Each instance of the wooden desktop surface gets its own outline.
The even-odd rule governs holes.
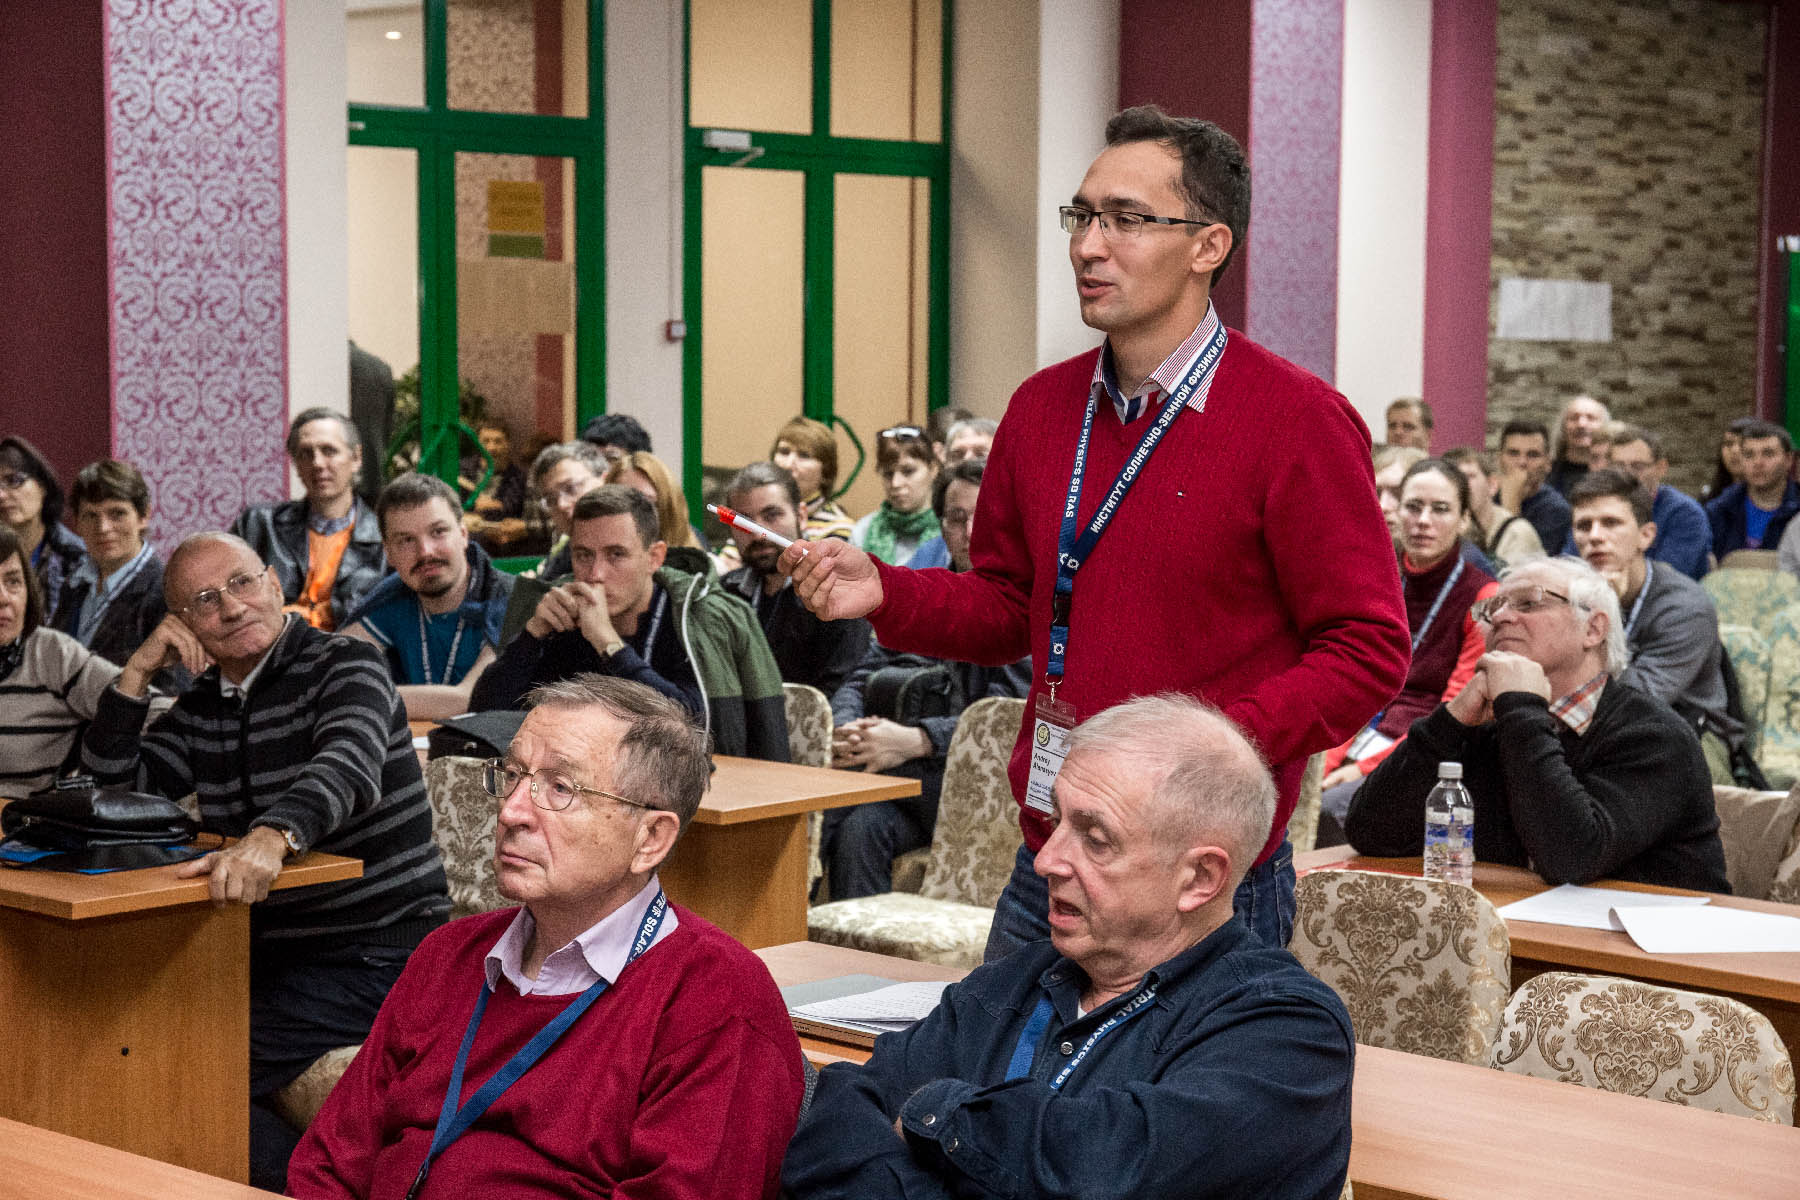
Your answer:
[[[1640,1098],[1359,1045],[1352,1102],[1353,1138],[1350,1175],[1358,1200],[1537,1200],[1557,1196],[1581,1196],[1586,1200],[1792,1199],[1800,1189],[1800,1130]],[[867,974],[896,979],[958,979],[964,972],[836,947],[803,943],[758,951],[779,986],[848,974]],[[867,1050],[818,1038],[800,1039],[814,1063],[866,1060]]]
[[[172,1196],[191,1200],[265,1200],[277,1194],[71,1136],[0,1118],[0,1200],[163,1200]]]
[[[208,878],[177,879],[180,864],[98,875],[13,869],[0,870],[0,906],[70,920],[82,920],[208,900]],[[314,852],[310,852],[284,865],[271,890],[278,890],[359,877],[363,870],[361,860]]]
[[[730,825],[883,800],[913,797],[920,794],[920,781],[913,779],[715,754],[711,784],[694,819],[697,824]]]

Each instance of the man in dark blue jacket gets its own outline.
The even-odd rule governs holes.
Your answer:
[[[1266,838],[1276,802],[1273,782],[1249,743],[1219,712],[1189,698],[1169,694],[1131,700],[1096,715],[1074,732],[1053,789],[1053,831],[1036,857],[1036,871],[1048,880],[1050,941],[1028,944],[949,987],[935,1011],[907,1031],[882,1036],[867,1065],[831,1064],[822,1071],[814,1101],[788,1149],[782,1184],[801,1200],[817,1197],[1081,1196],[1084,1200],[1266,1196],[1331,1200],[1340,1194],[1348,1165],[1353,1041],[1350,1020],[1335,992],[1305,972],[1286,950],[1267,946],[1233,912],[1233,892]]]
[[[1756,422],[1744,427],[1740,451],[1744,473],[1743,482],[1733,485],[1707,504],[1706,511],[1712,530],[1712,552],[1721,563],[1727,554],[1740,549],[1776,549],[1790,520],[1800,509],[1800,488],[1792,481],[1793,441],[1786,428],[1767,422]]]

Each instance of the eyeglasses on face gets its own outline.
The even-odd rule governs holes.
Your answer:
[[[1505,593],[1498,593],[1478,602],[1471,607],[1471,618],[1478,623],[1490,625],[1503,613],[1509,610],[1523,617],[1548,607],[1553,601],[1568,604],[1572,603],[1567,595],[1550,591],[1538,586],[1530,586]]]
[[[1416,519],[1428,515],[1440,520],[1447,520],[1457,515],[1455,507],[1447,502],[1429,502],[1422,500],[1412,500],[1404,503],[1401,507],[1403,512],[1409,517]]]
[[[658,811],[657,806],[629,799],[604,790],[576,784],[561,772],[545,769],[533,772],[501,759],[491,759],[484,762],[483,781],[484,790],[492,797],[503,800],[512,795],[521,782],[528,781],[528,794],[535,807],[551,811],[562,811],[568,809],[578,794],[593,794],[639,809]]]
[[[1168,227],[1181,225],[1204,226],[1218,223],[1211,220],[1195,220],[1154,215],[1124,210],[1094,210],[1069,204],[1058,209],[1060,225],[1063,231],[1073,237],[1079,237],[1085,234],[1093,222],[1098,219],[1102,235],[1109,238],[1116,235],[1128,238],[1139,234],[1152,225]]]
[[[206,617],[214,616],[220,610],[225,593],[241,602],[246,601],[255,594],[257,588],[265,581],[265,570],[240,572],[229,578],[223,588],[205,589],[192,595],[181,611],[187,614]]]

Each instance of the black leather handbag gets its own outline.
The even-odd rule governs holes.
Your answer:
[[[956,715],[965,706],[957,676],[949,663],[923,666],[898,665],[881,668],[870,675],[864,685],[864,711],[867,716],[886,717],[902,725],[917,726],[924,718]]]
[[[64,785],[9,803],[0,813],[0,863],[14,867],[89,872],[120,870],[183,861],[207,852],[192,844],[201,827],[177,805],[163,798],[120,789],[96,787],[89,781]]]

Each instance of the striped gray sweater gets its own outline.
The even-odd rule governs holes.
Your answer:
[[[83,722],[94,717],[99,699],[121,671],[119,667],[101,658],[64,633],[40,626],[27,637],[17,669],[0,681],[0,798],[18,799],[49,786],[70,750]]]
[[[107,687],[83,744],[83,764],[96,778],[173,798],[196,792],[204,828],[233,838],[265,823],[294,830],[303,846],[363,860],[360,879],[273,892],[252,910],[252,933],[259,946],[291,956],[348,942],[409,947],[447,918],[449,907],[445,874],[432,834],[432,817],[407,721],[379,650],[370,644],[318,631],[291,615],[242,702],[222,695],[217,668],[205,672],[168,712],[144,729],[148,704]]]

